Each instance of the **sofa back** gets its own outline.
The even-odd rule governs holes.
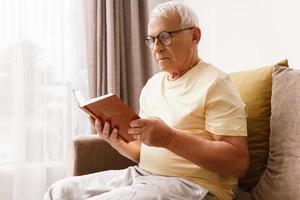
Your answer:
[[[239,179],[239,187],[246,191],[250,192],[257,183],[266,168],[268,159],[269,149],[270,122],[271,110],[272,77],[272,71],[275,66],[279,66],[288,67],[288,60],[284,60],[276,64],[255,69],[253,70],[231,73],[230,75],[232,80],[237,86],[241,96],[245,103],[247,108],[247,113],[248,145],[250,157],[250,165],[245,177]]]
[[[279,66],[275,66],[273,70],[273,79],[271,105],[271,115],[270,126],[271,130],[270,137],[270,146],[269,157],[267,167],[254,190],[253,195],[254,199],[261,200],[293,200],[300,199],[300,70],[296,70]]]

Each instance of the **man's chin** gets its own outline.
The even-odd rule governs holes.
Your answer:
[[[160,70],[165,71],[165,69],[169,68],[165,65],[161,65],[163,64],[158,63],[158,65],[160,69]]]
[[[158,62],[158,64],[159,68],[163,71],[167,71],[167,69],[169,69],[172,65],[168,62]]]

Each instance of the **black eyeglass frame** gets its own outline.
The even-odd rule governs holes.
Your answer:
[[[173,31],[164,31],[160,32],[157,36],[153,37],[155,36],[146,36],[144,39],[145,44],[151,49],[153,48],[153,45],[155,42],[156,37],[160,43],[161,44],[165,46],[167,46],[171,45],[172,41],[172,34],[188,30],[192,29],[195,27],[191,27],[187,28]],[[168,44],[163,43],[160,39],[160,37],[162,33],[168,33],[170,37],[170,43]],[[146,41],[150,41],[149,43]]]

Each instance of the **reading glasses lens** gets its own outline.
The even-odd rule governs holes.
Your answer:
[[[171,41],[170,38],[171,40],[171,35],[167,32],[163,32],[159,34],[158,38],[161,44],[162,43],[164,45],[169,45]]]
[[[149,36],[145,38],[145,42],[148,47],[152,49],[155,42],[155,39],[157,38],[161,44],[167,46],[171,44],[171,37],[170,33],[166,32],[162,32],[156,37],[155,37]]]

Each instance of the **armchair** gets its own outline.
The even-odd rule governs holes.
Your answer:
[[[128,167],[128,166],[136,164],[132,161],[122,156],[107,143],[96,135],[84,135],[80,136],[77,136],[72,139],[70,143],[69,150],[69,154],[68,165],[69,165],[67,173],[70,176],[75,176],[88,174],[106,170],[115,169],[120,169]]]

